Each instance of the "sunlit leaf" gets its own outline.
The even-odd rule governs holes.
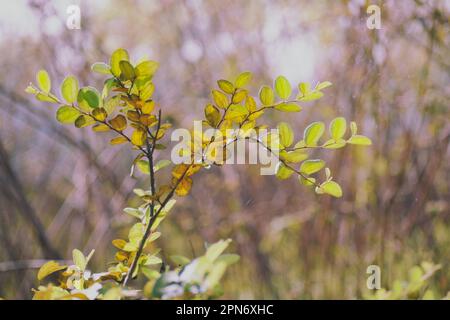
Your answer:
[[[48,276],[53,273],[59,271],[63,270],[67,268],[67,266],[63,265],[59,265],[57,262],[53,261],[49,261],[42,265],[38,272],[37,277],[39,281],[40,281]]]
[[[338,198],[342,196],[342,190],[338,183],[337,183],[333,181],[328,181],[326,182],[325,182],[320,185],[320,190],[321,188],[322,192],[333,196]]]
[[[105,121],[105,120],[107,116],[106,110],[103,108],[97,108],[92,111],[92,113],[93,117],[97,120],[101,122]]]
[[[205,107],[204,114],[205,112],[205,117],[210,125],[213,127],[215,127],[217,126],[219,122],[221,117],[220,112],[216,107],[211,104],[209,104]]]
[[[113,52],[110,62],[111,67],[111,71],[114,76],[119,77],[121,73],[120,64],[121,61],[126,60],[124,61],[129,61],[129,57],[128,52],[124,49],[120,48]]]
[[[96,88],[90,87],[84,87],[79,90],[77,97],[77,100],[79,105],[83,110],[88,111],[92,108],[96,108],[99,107],[100,103],[100,95]]]
[[[189,192],[192,186],[193,181],[192,180],[190,177],[184,177],[180,182],[177,187],[176,190],[176,194],[179,196],[186,196]]]
[[[240,90],[242,91],[237,91],[233,96],[232,102],[235,104],[238,104],[244,100],[247,96],[247,91],[245,90]]]
[[[298,163],[308,158],[308,154],[302,150],[298,150],[287,152],[284,150],[283,149],[280,153],[280,157],[287,162],[292,163]]]
[[[371,139],[365,136],[361,135],[353,135],[348,141],[347,139],[347,143],[351,144],[367,146],[371,145],[372,143]]]
[[[304,134],[304,140],[306,145],[309,146],[316,146],[319,140],[323,134],[325,129],[325,126],[323,122],[313,122],[305,129]]]
[[[230,82],[226,80],[218,80],[217,83],[220,89],[226,93],[231,94],[233,93],[235,89],[233,84]]]
[[[242,88],[246,86],[251,79],[252,75],[250,72],[242,72],[237,78],[235,82],[235,86],[238,88]]]
[[[74,264],[80,268],[82,270],[84,270],[86,266],[86,259],[83,253],[79,250],[78,249],[74,249],[72,252],[73,260]]]
[[[342,117],[337,117],[331,121],[329,129],[331,137],[336,140],[341,139],[344,135],[346,131],[347,127],[346,119]]]
[[[351,134],[354,135],[358,134],[357,133],[357,126],[356,122],[352,121],[350,123]]]
[[[135,69],[137,78],[138,77],[152,77],[155,73],[159,67],[159,63],[155,61],[153,61],[147,60],[149,61],[144,61],[138,64]]]
[[[110,127],[104,124],[97,124],[92,127],[93,131],[98,132],[106,132],[111,130]]]
[[[39,70],[36,76],[36,80],[39,87],[43,92],[48,93],[50,92],[51,88],[51,81],[49,75],[46,70]]]
[[[73,124],[80,115],[80,112],[76,109],[74,107],[68,106],[62,106],[57,110],[56,115],[56,119],[60,122],[66,124]]]
[[[61,86],[61,92],[63,97],[69,104],[74,103],[77,99],[78,92],[79,88],[78,81],[75,77],[71,76],[67,76],[64,80]]]
[[[311,160],[307,160],[302,163],[300,167],[300,172],[304,174],[309,175],[315,173],[319,171],[325,166],[325,162],[323,160],[317,159],[313,159]]]
[[[121,79],[126,80],[133,80],[136,76],[136,74],[134,68],[131,64],[131,63],[125,60],[119,62],[119,66],[121,71],[121,76],[120,74]]]
[[[300,83],[298,87],[300,92],[302,96],[306,96],[310,91],[310,84],[308,83],[303,82],[301,83]]]
[[[212,90],[212,93],[213,99],[217,107],[224,109],[228,107],[229,103],[227,96],[223,93],[217,90]]]
[[[127,121],[125,117],[122,115],[117,115],[116,117],[109,121],[109,122],[114,129],[118,131],[122,131],[126,129],[127,125]]]
[[[231,242],[231,238],[226,240],[220,240],[217,242],[208,246],[205,256],[206,257],[208,261],[213,262],[222,254]]]
[[[159,160],[154,166],[154,171],[156,172],[168,166],[172,163],[170,160]]]
[[[277,178],[281,180],[284,180],[289,178],[294,172],[292,169],[286,166],[282,163],[280,163],[277,168],[276,175]]]
[[[95,63],[91,66],[91,70],[98,73],[108,75],[112,74],[111,73],[111,67],[107,64],[102,62],[98,62],[96,63]]]
[[[332,84],[330,81],[323,81],[325,82],[321,82],[316,85],[315,89],[320,91],[321,90],[322,90],[333,85]]]
[[[143,146],[146,142],[146,133],[144,130],[140,129],[136,129],[132,134],[131,139],[131,141],[134,145],[139,146]]]
[[[77,128],[81,128],[84,127],[91,125],[95,123],[94,118],[93,120],[90,116],[84,115],[80,115],[75,121],[75,123],[74,123]]]
[[[285,122],[281,122],[280,124],[279,122],[278,128],[280,139],[281,146],[288,147],[293,144],[294,138],[294,134],[292,129],[289,124]]]
[[[273,104],[274,102],[274,94],[272,88],[271,88],[268,86],[264,86],[260,89],[259,96],[260,100],[263,105],[268,106]]]
[[[128,141],[125,137],[119,136],[110,140],[110,144],[115,145],[122,144],[128,142]]]
[[[278,110],[285,112],[298,112],[302,110],[302,108],[298,105],[294,103],[282,103],[275,106],[275,109]]]
[[[275,81],[275,89],[277,93],[277,95],[283,100],[288,100],[292,92],[292,89],[290,84],[288,80],[283,76],[279,76]]]

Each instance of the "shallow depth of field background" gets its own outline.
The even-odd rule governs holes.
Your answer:
[[[319,120],[327,122],[340,115],[357,122],[362,133],[370,137],[374,144],[371,148],[351,147],[323,153],[337,181],[342,185],[344,196],[340,199],[316,195],[293,179],[278,182],[275,177],[259,176],[259,166],[232,165],[204,171],[195,178],[192,195],[180,200],[162,227],[163,234],[159,241],[164,257],[179,253],[191,257],[203,252],[204,243],[230,237],[234,240],[232,249],[241,255],[241,261],[230,269],[224,281],[225,298],[281,298],[285,299],[338,298],[361,298],[366,292],[366,267],[372,264],[381,266],[383,286],[389,288],[395,279],[406,279],[409,268],[423,261],[441,263],[443,268],[432,278],[431,286],[440,297],[450,290],[450,153],[449,96],[450,46],[448,20],[450,7],[446,1],[372,1],[381,5],[382,30],[369,30],[366,26],[366,1],[310,1],[304,0],[196,1],[81,1],[81,30],[70,30],[65,27],[67,6],[78,1],[2,1],[0,12],[0,298],[31,298],[31,288],[36,286],[36,260],[54,258],[70,259],[74,246],[84,251],[96,250],[91,267],[100,272],[113,257],[111,240],[125,235],[131,220],[121,209],[136,202],[131,189],[147,186],[146,177],[129,178],[132,153],[127,146],[109,147],[109,133],[101,134],[60,125],[54,118],[54,108],[25,95],[24,89],[41,67],[49,70],[55,89],[68,73],[78,76],[82,85],[102,86],[103,76],[90,72],[90,64],[106,60],[117,47],[127,48],[135,61],[145,56],[161,63],[154,80],[156,91],[155,98],[175,127],[191,127],[194,120],[203,118],[203,109],[218,78],[233,78],[246,69],[255,74],[251,92],[256,96],[259,85],[271,83],[276,76],[283,73],[292,83],[330,80],[334,84],[320,101],[305,104],[300,114],[266,113],[266,119],[273,125],[286,118],[295,129],[299,140],[307,123]],[[167,169],[158,175],[170,174]]]

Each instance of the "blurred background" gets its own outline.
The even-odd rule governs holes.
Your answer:
[[[233,239],[233,250],[241,255],[241,261],[230,269],[224,281],[225,298],[340,299],[362,298],[368,291],[366,268],[373,263],[381,267],[382,287],[390,288],[394,280],[406,278],[409,268],[423,261],[440,263],[442,268],[429,283],[438,296],[444,296],[450,288],[450,163],[449,84],[450,72],[449,1],[372,1],[231,0],[91,1],[62,1],[19,0],[2,2],[0,13],[0,212],[0,298],[31,298],[31,288],[37,286],[36,269],[47,259],[71,259],[71,250],[76,247],[87,253],[96,249],[91,268],[101,272],[113,258],[111,240],[125,235],[132,220],[122,212],[122,208],[138,203],[131,189],[146,186],[145,177],[131,178],[129,174],[133,154],[127,146],[109,147],[107,136],[60,125],[54,118],[55,108],[26,95],[24,89],[42,67],[48,70],[56,88],[67,74],[75,74],[82,84],[101,88],[104,77],[90,72],[90,64],[99,61],[108,62],[110,54],[118,47],[127,48],[134,62],[144,56],[161,63],[155,78],[155,98],[175,127],[192,127],[192,120],[203,118],[203,109],[218,78],[234,79],[240,72],[248,70],[254,73],[252,91],[255,96],[260,85],[270,83],[281,73],[293,83],[329,80],[334,83],[322,100],[304,105],[302,113],[288,116],[299,140],[305,126],[314,120],[328,121],[341,115],[358,123],[361,133],[370,137],[374,143],[370,148],[352,147],[321,153],[344,190],[342,199],[316,195],[298,184],[297,180],[277,181],[275,177],[259,176],[259,166],[233,165],[205,170],[195,178],[192,195],[181,199],[162,227],[163,236],[158,240],[165,258],[175,253],[193,257],[202,253],[205,243],[228,237]],[[368,30],[366,8],[370,3],[381,6],[381,29]],[[81,7],[81,30],[71,30],[66,27],[67,9],[72,3]],[[273,125],[285,118],[286,114],[266,113],[267,122]]]

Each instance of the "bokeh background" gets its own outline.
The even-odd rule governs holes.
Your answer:
[[[367,266],[373,264],[381,266],[383,286],[389,288],[394,280],[406,278],[409,268],[423,261],[439,263],[443,266],[429,284],[438,295],[444,296],[450,288],[450,170],[449,79],[450,72],[449,1],[367,1],[248,0],[75,1],[2,1],[0,8],[0,270],[0,298],[30,298],[36,283],[36,268],[46,259],[70,259],[74,246],[84,251],[96,250],[91,267],[99,272],[114,258],[110,240],[124,235],[132,220],[121,209],[136,202],[132,188],[145,186],[144,177],[131,178],[129,174],[132,153],[126,146],[109,147],[107,138],[93,132],[60,125],[54,119],[54,108],[25,95],[24,89],[42,67],[48,70],[56,87],[67,74],[75,74],[83,85],[102,86],[103,76],[90,73],[90,64],[106,60],[117,47],[127,48],[135,61],[144,56],[160,62],[160,69],[155,77],[156,99],[176,127],[192,127],[192,121],[203,117],[203,108],[217,79],[234,77],[246,70],[254,72],[253,93],[282,73],[292,82],[329,80],[334,83],[322,100],[304,105],[304,111],[288,118],[300,138],[305,126],[313,120],[328,121],[340,115],[357,122],[362,133],[372,138],[373,147],[350,147],[322,154],[345,192],[342,199],[316,195],[298,184],[295,179],[280,182],[274,177],[260,176],[258,166],[232,165],[203,172],[197,176],[191,196],[178,200],[177,206],[162,226],[163,235],[159,241],[164,257],[179,253],[191,257],[203,251],[204,243],[230,237],[234,240],[232,249],[241,255],[241,261],[230,269],[224,281],[225,298],[342,299],[361,298],[366,292]],[[79,3],[81,10],[81,30],[69,30],[66,26],[67,6]],[[366,27],[368,3],[381,6],[381,30],[371,30]],[[267,113],[266,120],[274,125],[287,114]]]

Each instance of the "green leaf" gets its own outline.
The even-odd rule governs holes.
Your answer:
[[[51,81],[49,76],[46,70],[41,70],[37,73],[36,78],[39,88],[44,92],[47,93],[49,93],[51,89]]]
[[[277,169],[276,176],[278,179],[283,180],[288,179],[294,172],[292,169],[286,166],[282,163],[280,162]]]
[[[129,57],[128,52],[124,49],[120,48],[113,52],[110,62],[111,67],[111,71],[114,76],[119,77],[121,73],[120,64],[121,61],[126,60],[124,61],[129,61]]]
[[[367,137],[362,135],[353,135],[348,141],[347,139],[347,143],[351,144],[358,145],[368,146],[372,144],[372,140]]]
[[[311,160],[307,160],[302,163],[300,167],[300,172],[304,174],[309,175],[315,173],[319,171],[325,166],[325,162],[323,160],[317,159],[313,159]]]
[[[281,146],[288,147],[293,144],[294,138],[294,134],[292,129],[289,124],[285,122],[281,122],[280,124],[279,122],[278,128],[280,139]]]
[[[285,112],[298,112],[302,110],[302,107],[294,103],[283,103],[275,106],[275,109],[278,110]]]
[[[111,73],[111,67],[107,64],[102,62],[98,62],[96,63],[95,63],[91,66],[91,70],[98,73],[108,75],[112,74]]]
[[[125,60],[121,60],[123,61],[120,61],[119,65],[121,72],[121,79],[126,80],[133,80],[136,76],[136,74],[134,68],[131,64],[131,63]]]
[[[330,134],[334,140],[338,140],[342,138],[344,135],[346,131],[347,127],[346,119],[342,117],[338,117],[331,121],[329,129],[330,133]]]
[[[236,89],[237,88],[242,88],[246,86],[251,79],[252,75],[250,72],[242,72],[237,78],[235,82]]]
[[[226,93],[231,94],[233,93],[235,89],[233,84],[230,82],[226,80],[218,80],[217,83],[220,89]]]
[[[281,99],[285,100],[289,99],[290,96],[292,92],[292,89],[290,84],[288,80],[283,76],[279,76],[275,81],[275,89],[277,93],[277,94]]]
[[[77,95],[79,90],[79,86],[78,81],[75,77],[71,76],[67,76],[64,80],[61,86],[61,91],[62,95],[66,101],[70,104],[74,103],[77,99]]]
[[[78,103],[80,107],[81,108],[85,111],[90,111],[91,108],[97,108],[100,104],[100,95],[96,88],[90,87],[84,87],[79,90],[77,98]]]
[[[137,78],[138,77],[152,77],[155,73],[159,67],[159,63],[154,61],[148,60],[149,61],[144,61],[138,64],[135,69]]]
[[[304,134],[304,139],[306,146],[317,146],[317,143],[323,134],[325,129],[325,126],[323,122],[313,122],[305,129]]]
[[[80,112],[76,109],[70,106],[62,106],[57,110],[56,115],[56,119],[60,122],[66,124],[70,124],[74,123],[76,119],[80,116]]]
[[[342,197],[342,190],[338,183],[337,183],[333,181],[329,181],[322,183],[320,186],[320,188],[322,192],[333,196],[338,198],[341,197]]]
[[[86,259],[84,255],[80,250],[76,249],[75,248],[72,252],[73,260],[74,264],[83,271],[85,270],[86,266]]]
[[[274,93],[272,89],[268,86],[263,86],[260,90],[259,95],[260,101],[261,101],[263,105],[268,106],[268,105],[272,105],[274,101]]]

